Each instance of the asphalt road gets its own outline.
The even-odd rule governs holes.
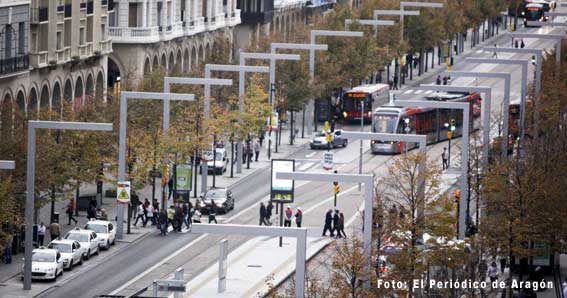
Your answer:
[[[186,233],[171,233],[166,238],[160,237],[156,231],[122,250],[104,257],[98,257],[99,261],[94,265],[76,270],[41,294],[40,297],[92,297],[103,294],[108,294],[120,288],[119,294],[132,294],[150,285],[152,280],[166,277],[178,267],[183,266],[188,278],[197,274],[215,262],[218,254],[216,243],[223,238],[227,238],[231,250],[245,242],[249,238],[236,236],[203,236]],[[270,169],[263,169],[253,175],[245,178],[232,189],[236,199],[236,208],[224,217],[224,222],[243,224],[258,224],[258,202],[267,198],[269,194]],[[307,183],[296,188],[297,202],[293,206],[301,206],[303,210],[316,207],[306,218],[306,225],[313,226],[322,221],[323,214],[333,203],[316,206],[321,199],[329,197],[332,193],[332,186],[321,183]],[[335,149],[337,159],[347,163],[342,167],[341,172],[358,172],[358,142],[351,142],[346,149]],[[364,172],[373,171],[392,157],[384,156],[373,156],[366,152],[364,156]],[[512,93],[518,95],[520,74],[516,66],[496,66],[494,70],[512,72]],[[318,151],[314,156],[311,150],[303,148],[290,157],[302,160],[306,158],[321,159],[324,152]],[[348,210],[347,218],[352,216],[360,203],[354,195],[354,200],[341,202],[343,210]],[[501,90],[502,80],[487,79],[483,80],[478,79],[478,84],[496,87]],[[457,64],[453,70],[471,70],[471,65]],[[510,46],[510,39],[497,41],[499,47]],[[537,46],[551,47],[551,42],[538,41]],[[490,53],[474,53],[470,56],[490,56]],[[374,106],[382,104],[388,100],[383,96]],[[348,130],[358,130],[358,126],[354,125],[344,128]],[[344,185],[343,190],[353,186]],[[305,170],[310,167],[304,164]],[[512,55],[518,58],[522,55]],[[526,42],[528,48],[530,43]]]

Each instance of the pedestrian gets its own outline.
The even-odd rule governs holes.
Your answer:
[[[269,201],[267,206],[266,209],[266,219],[270,226],[271,224],[272,226],[271,218],[274,205],[273,205],[272,201]]]
[[[505,268],[507,263],[507,259],[505,257],[501,257],[500,260],[500,265],[501,273],[504,273]]]
[[[214,221],[216,225],[217,223],[218,225],[217,219],[216,221],[217,208],[216,204],[213,199],[212,201],[211,199],[211,204],[209,208],[209,212],[208,221],[209,224]]]
[[[167,214],[168,228],[170,224],[171,225],[174,231],[176,229],[175,222],[175,209],[174,205],[171,205],[166,211]]]
[[[242,144],[242,149],[243,147],[242,154],[242,163],[244,163],[245,164],[247,160],[246,157],[247,159],[247,145],[245,141],[243,141]]]
[[[491,265],[488,270],[488,275],[490,279],[491,283],[496,281],[498,280],[499,272],[496,262],[492,262]]]
[[[255,161],[258,162],[260,152],[261,148],[261,146],[258,140],[255,140],[253,144],[253,147],[255,155]]]
[[[445,147],[444,146],[443,151],[441,156],[442,158],[442,168],[443,170],[448,169],[448,159],[447,148]]]
[[[393,81],[393,90],[398,90],[398,77],[395,75],[394,74]]]
[[[498,58],[497,52],[495,51],[494,50],[492,57],[493,58]],[[497,44],[494,44],[495,49],[497,46]]]
[[[441,78],[439,74],[436,79],[436,85],[441,85]]]
[[[263,202],[260,202],[260,215],[259,224],[260,226],[264,225],[269,226],[269,225],[266,220],[266,218],[267,212],[266,207]]]
[[[145,198],[143,205],[143,210],[144,216],[146,220],[147,223],[148,219],[146,218],[148,218],[147,213],[148,213],[148,209],[150,205],[148,198]]]
[[[339,218],[337,236],[339,238],[347,238],[346,234],[344,231],[344,215],[341,211],[339,214]]]
[[[519,47],[519,43],[518,40],[515,40],[514,44],[515,48],[518,48]]]
[[[292,220],[293,212],[290,205],[288,205],[285,211],[284,216],[284,227],[291,227],[291,224]]]
[[[325,217],[325,221],[324,228],[322,236],[326,236],[326,232],[328,231],[330,232],[330,236],[333,237],[333,232],[331,227],[332,219],[332,211],[333,210],[329,209],[326,214]]]
[[[201,223],[201,212],[199,210],[195,209],[194,209],[192,213],[193,213],[192,218],[193,223]]]
[[[259,144],[261,148],[263,145],[264,135],[263,131],[261,131],[258,133],[259,137]]]
[[[68,216],[68,225],[71,225],[71,221],[75,221],[74,222],[76,226],[77,222],[76,218],[74,218],[74,201],[75,200],[71,199],[68,204],[66,208],[66,212]]]
[[[166,236],[168,231],[168,214],[166,210],[162,208],[161,212],[158,213],[158,224],[160,231],[160,235],[162,236]]]
[[[136,226],[138,222],[139,219],[141,219],[143,225],[145,226],[146,222],[146,219],[144,217],[144,212],[142,204],[138,204],[137,208],[137,216],[133,225]]]
[[[248,156],[247,155],[248,161],[248,162],[252,162],[253,156],[254,156],[253,149],[252,145],[250,140],[249,139],[246,143],[246,152]]]
[[[154,210],[154,214],[156,212],[159,212],[159,204],[157,199],[153,198],[152,201],[152,206],[153,206],[155,211]]]
[[[443,85],[447,85],[447,80],[448,80],[447,76],[444,76],[442,80],[443,84]]]
[[[191,217],[190,213],[192,209],[191,203],[190,201],[188,202],[183,203],[182,212],[183,210],[183,221],[186,226],[187,229],[189,230],[191,227]]]
[[[43,246],[44,244],[44,239],[46,231],[46,228],[43,222],[42,221],[38,227],[37,232],[38,246]]]
[[[337,209],[336,208],[332,218],[332,228],[331,232],[332,236],[334,234],[337,238],[339,235],[338,236],[339,226],[339,210]]]
[[[60,235],[60,226],[57,221],[53,221],[50,225],[50,227],[49,228],[51,241],[58,239]]]
[[[389,90],[393,90],[393,81],[392,80],[388,80]]]
[[[562,287],[562,292],[563,298],[567,298],[567,280],[563,282]]]
[[[182,227],[184,220],[184,216],[183,209],[180,203],[176,203],[175,208],[175,213],[174,213],[176,225],[176,230],[177,232],[181,232],[182,231]]]
[[[296,212],[295,217],[296,224],[298,228],[301,228],[302,221],[302,217],[303,215],[302,211],[300,207],[298,207]]]
[[[525,44],[522,38],[521,40],[520,47],[523,48],[525,47]]]
[[[154,226],[156,225],[155,220],[154,213],[155,213],[153,205],[149,205],[147,209],[146,219],[146,223],[149,222],[151,222],[151,225]]]
[[[447,79],[447,85],[451,85],[451,81],[452,81],[450,76],[448,76]]]
[[[12,237],[13,236],[9,235],[8,236],[5,240],[4,246],[5,244],[4,251],[4,263],[7,264],[11,264],[12,262]]]

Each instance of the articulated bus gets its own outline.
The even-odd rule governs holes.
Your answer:
[[[343,119],[345,122],[360,121],[361,117],[364,117],[364,122],[369,123],[372,119],[372,105],[379,95],[389,90],[389,86],[386,84],[366,84],[355,87],[344,93],[341,99],[340,104]],[[364,115],[361,116],[362,108],[362,103],[364,103]]]
[[[373,115],[372,124],[372,132],[379,133],[406,133],[406,119],[409,119],[409,134],[427,134],[427,144],[439,142],[448,139],[447,133],[450,129],[444,125],[450,123],[451,119],[455,119],[456,129],[453,133],[453,137],[461,136],[462,132],[462,113],[460,110],[442,109],[420,108],[406,108],[389,105],[385,105],[376,109]],[[476,129],[480,128],[481,98],[478,93],[452,93],[439,92],[431,94],[424,98],[425,100],[438,101],[463,102],[469,102],[471,106],[470,113],[470,118],[472,121],[472,129]],[[377,154],[396,154],[401,153],[403,148],[402,143],[398,142],[371,141],[371,152]],[[412,149],[418,146],[416,144],[408,144],[408,149]]]

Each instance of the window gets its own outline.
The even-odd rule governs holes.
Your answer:
[[[13,37],[13,29],[11,25],[6,25],[4,29],[4,58],[11,58],[13,55],[13,45],[12,41]]]
[[[18,31],[18,54],[22,55],[25,54],[26,50],[25,48],[26,32],[25,24],[24,22],[20,22],[18,26],[19,26]]]
[[[61,49],[62,47],[62,32],[60,31],[57,32],[56,41],[56,49]]]

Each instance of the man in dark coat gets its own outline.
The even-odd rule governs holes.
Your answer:
[[[182,228],[183,220],[183,210],[180,204],[178,203],[177,202],[175,209],[175,214],[176,228],[177,232],[181,232]]]
[[[266,207],[262,201],[260,204],[260,213],[259,226],[264,225],[268,226],[269,225],[266,221],[267,214],[267,210]]]
[[[330,236],[333,237],[333,231],[331,226],[332,220],[332,211],[333,210],[329,209],[326,214],[325,217],[325,223],[323,232],[322,236],[326,236],[326,232],[328,231],[330,232]]]
[[[331,236],[332,238],[336,231],[337,235],[339,232],[339,212],[336,208],[334,214],[332,218],[332,223]]]
[[[272,213],[274,205],[273,204],[270,200],[266,208],[266,220],[270,226],[271,224],[272,226],[271,219]]]

